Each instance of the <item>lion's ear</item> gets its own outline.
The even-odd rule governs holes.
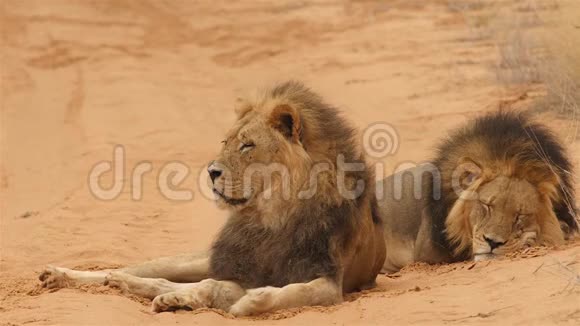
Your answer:
[[[300,141],[301,131],[301,122],[300,117],[297,111],[289,105],[284,104],[278,106],[274,108],[270,115],[269,122],[272,127],[277,130],[288,139],[293,142],[297,143]]]
[[[542,195],[547,197],[545,198],[549,198],[552,202],[557,202],[559,201],[558,194],[558,189],[559,182],[557,181],[550,181],[552,180],[548,181],[540,182],[537,186],[538,192]]]
[[[453,183],[460,188],[464,190],[468,188],[483,176],[483,169],[480,164],[473,160],[467,157],[464,157],[459,160],[458,165],[456,169],[453,174]]]
[[[253,109],[251,104],[246,102],[243,102],[234,109],[237,118],[237,120],[240,120]]]

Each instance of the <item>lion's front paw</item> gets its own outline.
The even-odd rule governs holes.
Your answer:
[[[249,290],[246,295],[236,302],[228,311],[235,316],[245,316],[257,314],[273,310],[274,308],[275,296],[279,290],[279,288],[269,287],[261,288]]]
[[[50,289],[59,288],[65,288],[74,285],[73,280],[67,276],[66,271],[69,269],[51,266],[47,266],[39,275],[39,280],[42,281],[42,287]]]
[[[189,294],[177,291],[159,295],[155,297],[152,303],[152,311],[154,312],[173,311],[179,309],[186,309],[191,310],[199,308],[200,306],[194,302]]]
[[[129,290],[129,285],[127,281],[128,274],[121,272],[111,272],[105,277],[105,281],[104,285],[111,287],[120,289],[123,292],[128,292]]]

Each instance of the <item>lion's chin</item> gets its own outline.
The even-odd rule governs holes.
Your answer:
[[[219,203],[223,203],[224,205],[225,206],[238,207],[242,206],[248,202],[249,198],[244,197],[240,198],[237,198],[229,197],[224,194],[216,189],[213,189],[213,192],[217,199]]]
[[[498,256],[492,253],[487,253],[485,254],[475,254],[473,257],[473,261],[477,262],[479,261],[483,261],[495,259]]]

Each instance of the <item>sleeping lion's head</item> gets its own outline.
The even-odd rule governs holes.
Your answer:
[[[482,182],[466,192],[472,192],[472,199],[462,195],[452,208],[447,220],[447,233],[449,237],[457,246],[455,250],[470,250],[474,259],[479,260],[501,255],[532,246],[543,245],[552,245],[562,243],[563,235],[556,217],[553,212],[552,205],[548,196],[539,188],[525,179],[503,175],[498,175],[486,182]]]
[[[291,214],[294,208],[304,205],[297,205],[297,200],[316,201],[321,204],[338,204],[346,198],[340,192],[342,184],[347,191],[361,182],[366,183],[370,179],[368,171],[345,171],[342,178],[337,178],[339,169],[337,161],[364,163],[364,157],[355,139],[356,133],[334,108],[324,103],[320,97],[298,82],[291,81],[282,83],[243,103],[236,111],[237,119],[233,126],[226,134],[221,151],[215,160],[209,163],[208,171],[219,206],[237,211],[248,210],[260,210],[262,215],[281,214]]]
[[[473,226],[473,255],[480,258],[507,253],[525,247],[539,244],[538,237],[542,228],[542,219],[554,219],[542,215],[547,213],[541,209],[545,206],[542,202],[542,194],[538,192],[537,188],[526,180],[500,176],[479,187],[479,199],[474,202],[469,217]]]
[[[532,246],[561,244],[570,233],[578,231],[571,174],[571,165],[558,141],[545,127],[530,122],[523,114],[500,112],[482,117],[452,135],[439,149],[439,156],[434,162],[441,170],[442,184],[442,201],[432,200],[430,204],[435,216],[445,230],[435,230],[446,237],[441,240],[447,244],[457,257],[480,259],[490,258]]]

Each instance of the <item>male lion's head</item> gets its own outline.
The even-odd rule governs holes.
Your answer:
[[[340,116],[338,111],[324,103],[320,97],[298,82],[285,82],[274,87],[250,100],[245,101],[236,111],[237,119],[234,125],[226,134],[221,151],[216,159],[209,163],[208,169],[214,192],[218,199],[218,205],[237,211],[248,210],[258,210],[264,215],[289,215],[298,205],[297,201],[315,199],[321,204],[339,203],[344,199],[339,192],[341,185],[337,184],[337,174],[339,169],[337,159],[349,162],[365,162],[354,138],[355,132]],[[359,181],[368,182],[368,171],[346,171],[342,180],[345,188],[350,189]]]
[[[448,236],[457,245],[456,250],[469,250],[476,260],[489,258],[532,246],[543,245],[554,245],[563,242],[563,235],[553,209],[550,197],[540,188],[526,179],[501,174],[491,178],[487,181],[480,180],[479,184],[466,191],[467,196],[462,194],[451,210],[446,222]]]
[[[240,208],[256,203],[257,196],[263,192],[267,186],[272,193],[291,190],[291,184],[283,184],[283,181],[289,181],[289,164],[294,171],[304,169],[308,163],[308,159],[300,140],[300,121],[296,111],[289,105],[281,104],[264,110],[258,110],[248,107],[239,113],[238,120],[226,135],[221,151],[217,158],[208,165],[208,172],[213,184],[213,191],[218,197],[218,203],[231,208]],[[264,182],[266,177],[271,179],[269,185]]]
[[[542,245],[556,245],[562,243],[567,235],[562,228],[575,233],[578,229],[575,207],[570,163],[557,139],[543,126],[531,123],[524,115],[512,113],[500,112],[482,117],[452,135],[439,149],[439,155],[435,164],[440,168],[442,180],[442,201],[431,201],[431,206],[440,224],[445,226],[444,235],[456,257],[470,256],[476,260],[501,255],[531,246]]]
[[[539,245],[538,237],[542,228],[542,220],[546,218],[545,205],[542,201],[542,195],[535,186],[524,179],[511,178],[500,176],[481,186],[479,192],[478,200],[473,202],[469,218],[473,226],[472,249],[475,258],[507,253],[523,247]]]

